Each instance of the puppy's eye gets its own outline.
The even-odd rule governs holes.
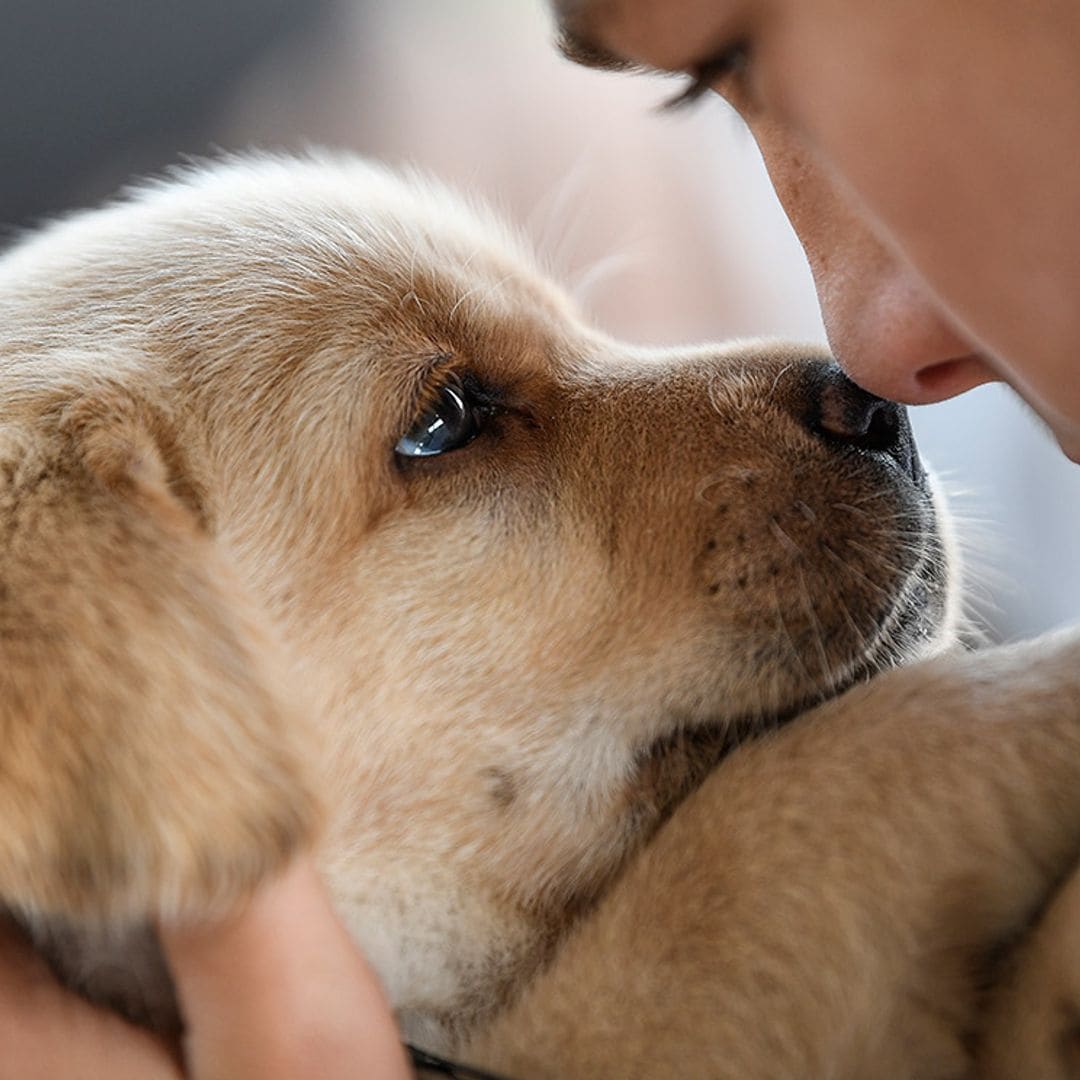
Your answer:
[[[466,390],[461,385],[445,384],[438,391],[434,401],[396,445],[395,452],[404,457],[428,457],[442,454],[461,448],[473,440],[480,432],[480,409],[475,406]]]

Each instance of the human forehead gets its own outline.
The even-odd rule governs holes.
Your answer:
[[[662,69],[676,70],[688,67],[756,17],[768,6],[766,0],[607,0],[552,0],[567,50],[573,57],[598,66],[618,66],[620,62],[631,61]]]

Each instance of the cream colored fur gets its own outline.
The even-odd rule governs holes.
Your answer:
[[[518,1004],[477,1040],[464,1056],[519,1077],[706,1077],[728,1080],[823,1078],[1055,1080],[1076,1075],[1079,913],[1075,878],[1060,892],[1029,942],[1010,952],[1076,860],[1080,831],[1080,635],[1074,632],[1032,644],[933,661],[889,673],[733,754],[683,804]],[[997,982],[989,1010],[982,993]]]
[[[957,602],[947,531],[929,490],[883,456],[833,445],[808,423],[825,358],[787,344],[757,343],[677,351],[631,350],[588,328],[514,235],[433,184],[353,160],[260,158],[195,169],[26,239],[0,261],[0,894],[73,985],[163,1030],[175,1024],[174,1004],[147,922],[220,911],[313,841],[342,916],[378,969],[409,1037],[446,1050],[485,1030],[554,957],[531,1002],[570,965],[590,1008],[580,1029],[545,1028],[542,1007],[482,1051],[500,1062],[559,1043],[568,1075],[593,1075],[588,1044],[598,1015],[619,1034],[604,1075],[635,1074],[625,1052],[673,1002],[695,1032],[715,1018],[685,980],[659,996],[635,927],[645,911],[651,935],[701,959],[735,998],[732,1061],[777,1062],[762,1013],[793,990],[806,1015],[780,1043],[833,1062],[838,1002],[869,1011],[857,1053],[884,1053],[898,992],[878,928],[924,932],[935,847],[889,838],[931,743],[940,749],[918,828],[952,854],[966,829],[1030,831],[1041,862],[1025,893],[990,896],[979,942],[1031,908],[1073,840],[1038,792],[1042,755],[1070,762],[1075,715],[1010,717],[964,768],[978,712],[964,697],[970,663],[890,676],[732,757],[638,857],[641,847],[731,745],[879,670],[936,653],[952,638]],[[449,378],[480,387],[489,413],[472,444],[431,461],[404,461],[393,449]],[[618,951],[583,946],[629,903],[626,972],[640,972],[641,1002],[607,1008],[601,989]],[[744,891],[720,938],[680,882],[686,860]],[[960,704],[943,719],[912,719],[916,690],[928,678],[956,679]],[[749,958],[776,945],[770,978],[724,984],[732,946]],[[809,977],[845,911],[862,932],[840,942],[824,991]],[[1014,849],[987,834],[963,865],[996,874]],[[791,922],[757,890],[772,868],[768,895],[792,896],[802,914]],[[674,940],[652,925],[666,909],[687,915]]]

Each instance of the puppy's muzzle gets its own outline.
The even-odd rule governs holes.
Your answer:
[[[906,410],[903,406],[867,392],[850,380],[836,364],[816,364],[807,369],[804,378],[805,411],[803,417],[806,426],[825,441],[837,447],[892,459],[914,483],[922,485],[926,478],[915,444]]]

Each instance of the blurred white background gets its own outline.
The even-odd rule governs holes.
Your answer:
[[[0,187],[0,222],[19,224],[100,197],[130,174],[160,168],[183,152],[208,153],[214,148],[336,146],[426,168],[485,197],[526,229],[558,275],[571,285],[600,326],[627,340],[666,344],[760,335],[824,340],[808,268],[768,184],[752,139],[717,99],[683,115],[658,115],[655,107],[674,87],[668,82],[579,70],[557,55],[542,0],[192,0],[182,6],[155,0],[44,0],[37,4],[6,0],[0,56],[0,93],[5,101],[0,137],[8,178]],[[1080,619],[1080,468],[1067,462],[1008,391],[988,386],[952,402],[912,411],[921,449],[954,492],[971,548],[979,610],[992,636],[1009,639]]]

